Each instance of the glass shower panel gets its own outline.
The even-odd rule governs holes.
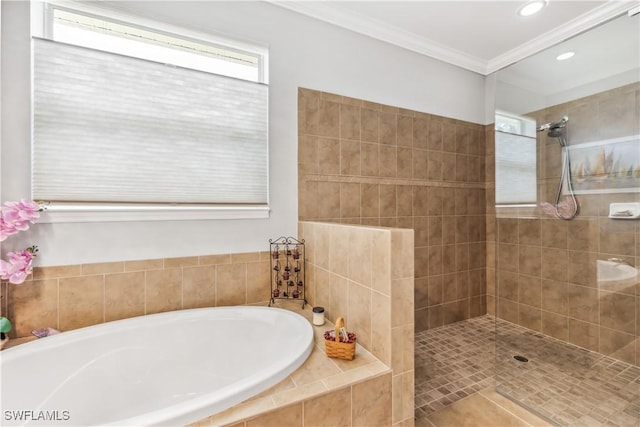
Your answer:
[[[518,91],[505,89],[514,81],[511,72],[516,71],[521,80],[525,60],[512,71],[508,68],[497,73],[496,107],[503,111],[508,104],[510,113],[531,118],[539,126],[560,121],[566,115],[566,148],[559,142],[558,133],[547,127],[536,133],[536,202],[529,205],[496,206],[495,248],[496,386],[499,392],[560,426],[606,425],[625,426],[640,424],[640,286],[638,271],[640,264],[640,220],[629,219],[640,205],[640,86],[638,68],[628,80],[607,79],[609,85],[576,86],[566,82],[563,91],[551,94],[542,87],[528,86],[529,95],[518,100]],[[561,178],[565,149],[571,162],[571,180],[579,207],[577,215],[571,221],[559,218],[570,204],[566,183],[562,185],[559,201],[555,196]],[[638,35],[640,18],[623,16],[591,31],[601,31],[607,26],[631,28]],[[501,135],[496,132],[496,154]],[[603,59],[595,56],[594,64]]]

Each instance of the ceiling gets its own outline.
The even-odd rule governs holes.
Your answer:
[[[516,12],[527,0],[424,1],[344,1],[340,0],[310,1],[290,1],[268,0],[274,4],[443,61],[485,75],[489,74],[622,14],[638,5],[637,1],[609,1],[549,0],[548,5],[539,14],[528,17],[520,17]]]

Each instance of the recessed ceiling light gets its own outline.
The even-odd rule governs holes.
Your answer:
[[[555,58],[559,61],[562,61],[570,58],[574,56],[575,54],[575,53],[571,51],[560,54]]]
[[[547,0],[533,0],[526,3],[517,11],[520,16],[530,16],[535,14],[542,10],[547,4]]]

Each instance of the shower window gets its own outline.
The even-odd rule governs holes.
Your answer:
[[[535,121],[514,115],[504,114],[496,114],[495,163],[496,194],[495,195],[496,205],[530,205],[537,203],[537,185]]]
[[[145,24],[70,10],[48,5],[43,33],[33,39],[33,83],[32,194],[34,198],[53,202],[53,206],[92,207],[134,206],[137,211],[148,209],[229,209],[233,207],[255,212],[264,217],[268,211],[268,93],[266,70],[266,51],[259,48],[250,51],[155,29]]]

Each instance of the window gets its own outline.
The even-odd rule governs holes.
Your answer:
[[[522,117],[501,113],[496,115],[495,160],[495,168],[496,190],[495,199],[497,205],[528,205],[537,203],[536,146],[535,121]]]
[[[266,83],[266,52],[260,49],[244,50],[135,23],[52,5],[47,5],[44,38],[34,38],[33,93],[32,197],[60,204],[87,205],[154,207],[202,207],[231,206],[266,207],[268,202],[268,87]]]

